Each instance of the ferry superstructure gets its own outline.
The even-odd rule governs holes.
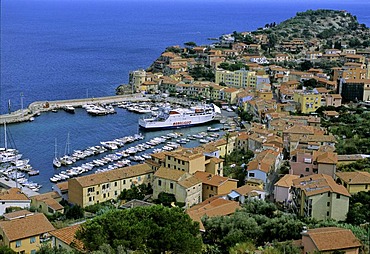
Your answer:
[[[220,108],[213,104],[208,105],[195,106],[188,108],[181,108],[171,109],[166,111],[162,111],[157,117],[151,118],[147,118],[139,119],[139,127],[148,130],[163,129],[178,128],[187,127],[195,125],[198,125],[217,120],[217,116],[221,113]]]

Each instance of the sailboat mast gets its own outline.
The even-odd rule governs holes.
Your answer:
[[[6,122],[4,122],[4,147],[6,151],[7,149],[7,133],[6,126]]]

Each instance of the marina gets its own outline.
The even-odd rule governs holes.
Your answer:
[[[43,112],[40,116],[35,117],[35,121],[8,125],[8,130],[11,134],[9,141],[10,147],[16,147],[19,152],[23,154],[23,158],[28,158],[33,168],[39,170],[38,174],[25,174],[23,178],[29,182],[38,184],[40,188],[34,187],[41,192],[50,191],[54,183],[68,180],[68,178],[86,174],[90,174],[141,163],[153,153],[161,151],[170,151],[180,146],[189,147],[194,147],[201,144],[201,138],[208,142],[222,135],[222,125],[218,123],[213,123],[195,127],[179,129],[154,131],[141,133],[138,123],[143,114],[130,111],[127,108],[130,102],[114,104],[115,114],[109,114],[102,116],[93,116],[87,112],[86,108],[80,107],[75,107],[75,113],[71,114],[63,110]],[[53,162],[56,157],[60,160],[67,154],[65,153],[67,142],[70,150],[68,154],[69,163],[56,167]],[[211,132],[207,131],[207,127],[220,128],[220,131]],[[3,125],[0,125],[0,132],[4,133]],[[3,147],[3,141],[1,137],[0,147]]]

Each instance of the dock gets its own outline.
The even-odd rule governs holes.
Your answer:
[[[128,101],[136,102],[147,101],[151,100],[140,93],[136,94],[124,95],[119,95],[104,97],[89,98],[75,99],[66,100],[46,101],[37,101],[30,104],[27,109],[19,110],[15,111],[8,114],[4,114],[0,115],[0,125],[6,123],[17,123],[21,122],[30,121],[32,117],[39,115],[40,113],[62,108],[67,105],[75,107],[80,107],[86,104],[107,104],[123,102]]]
[[[24,187],[19,184],[18,184],[14,181],[10,179],[8,179],[4,177],[0,177],[0,187],[7,188],[5,189],[14,188],[20,188],[23,193],[30,197],[34,196],[39,195],[39,193],[32,190],[27,187]]]

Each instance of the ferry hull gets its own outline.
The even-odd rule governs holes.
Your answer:
[[[185,128],[197,126],[205,125],[209,124],[213,122],[215,122],[218,120],[211,120],[211,121],[200,123],[188,124],[184,125],[168,126],[151,126],[145,127],[141,125],[139,125],[139,127],[141,130],[148,131],[152,131],[174,129]]]

